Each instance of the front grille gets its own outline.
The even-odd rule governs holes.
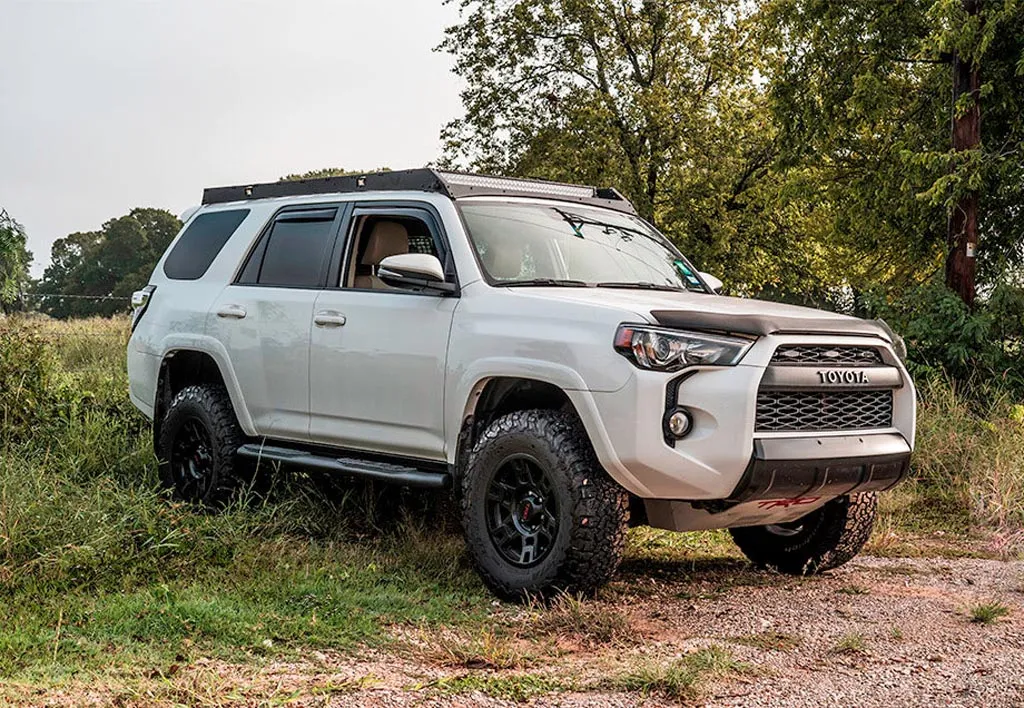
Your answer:
[[[884,364],[879,349],[859,346],[825,346],[803,345],[788,345],[779,347],[773,355],[771,363],[775,365],[822,365],[845,366],[875,366]]]
[[[887,428],[892,427],[893,395],[890,390],[864,391],[762,391],[758,393],[755,431],[762,432],[805,431],[837,431]]]

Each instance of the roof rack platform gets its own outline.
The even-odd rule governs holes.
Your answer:
[[[614,189],[519,178],[509,178],[422,168],[417,169],[269,183],[209,188],[204,190],[202,204],[207,205],[231,202],[306,195],[392,191],[423,191],[443,194],[453,199],[471,196],[514,196],[544,198],[575,202],[607,208],[636,215],[635,207],[620,193]]]

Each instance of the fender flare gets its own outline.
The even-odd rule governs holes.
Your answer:
[[[446,412],[446,433],[449,465],[456,466],[460,440],[464,423],[473,413],[488,382],[495,378],[518,378],[538,381],[556,386],[564,392],[575,410],[602,466],[622,486],[635,493],[647,489],[625,467],[616,454],[593,397],[579,373],[569,367],[551,362],[512,357],[492,357],[475,361],[460,373],[454,392],[454,400]]]
[[[168,359],[178,352],[198,352],[209,356],[216,365],[226,388],[240,426],[247,436],[256,436],[255,426],[247,408],[242,390],[225,347],[219,340],[205,335],[173,333],[163,338],[160,343],[160,363],[161,370]],[[156,393],[159,395],[159,385]]]

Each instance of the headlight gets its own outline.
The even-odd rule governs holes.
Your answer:
[[[752,344],[753,340],[734,337],[684,331],[669,330],[642,326],[622,325],[617,331],[614,345],[616,350],[628,358],[641,368],[663,371],[674,371],[693,365],[731,366],[740,361]]]

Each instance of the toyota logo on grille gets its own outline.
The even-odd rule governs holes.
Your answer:
[[[817,371],[821,384],[869,384],[870,380],[866,371],[860,370],[851,370],[831,369],[829,370],[821,370]]]

